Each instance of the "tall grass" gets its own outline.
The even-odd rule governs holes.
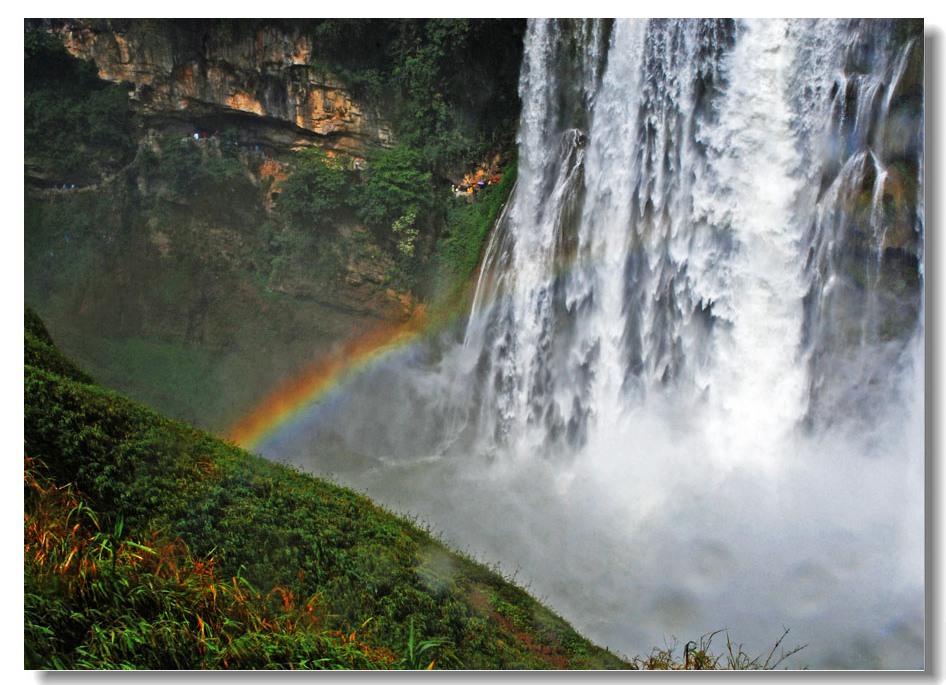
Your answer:
[[[791,657],[804,649],[807,644],[786,649],[783,644],[790,630],[783,627],[783,632],[766,654],[753,656],[746,652],[743,645],[734,643],[729,636],[728,631],[720,630],[705,634],[697,641],[692,640],[684,644],[682,654],[678,655],[679,644],[675,643],[663,649],[656,649],[647,657],[636,657],[633,661],[635,667],[646,670],[774,670],[778,668]],[[725,650],[714,654],[712,643],[714,638],[722,633],[725,635]]]
[[[27,311],[25,340],[24,419],[24,516],[25,668],[33,669],[463,668],[467,669],[772,668],[785,656],[751,659],[727,640],[726,660],[710,656],[711,638],[685,645],[682,662],[669,650],[630,662],[587,641],[559,616],[501,574],[447,548],[428,531],[385,510],[358,493],[262,459],[101,388],[58,352],[39,321]]]
[[[354,631],[347,634],[325,628],[324,604],[319,596],[298,599],[291,590],[278,586],[263,595],[241,576],[223,577],[214,558],[192,555],[186,544],[154,530],[141,541],[125,538],[120,517],[109,528],[71,485],[57,486],[43,475],[38,461],[26,456],[24,469],[25,663],[26,669],[128,669],[387,668],[395,664],[392,652],[372,646]]]
[[[26,504],[26,664],[36,668],[100,668],[427,667],[472,668],[627,667],[627,663],[584,640],[566,622],[520,590],[514,594],[503,577],[446,548],[428,532],[388,512],[357,493],[257,457],[88,382],[88,377],[66,365],[56,349],[28,332],[25,374]],[[501,594],[525,616],[543,616],[542,625],[555,628],[547,636],[525,639],[536,627],[511,625],[487,599]]]

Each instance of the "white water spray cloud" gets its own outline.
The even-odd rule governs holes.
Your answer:
[[[463,345],[445,345],[428,368],[421,350],[406,351],[353,381],[346,394],[316,412],[311,422],[260,447],[265,455],[326,471],[393,508],[425,519],[455,547],[503,565],[589,637],[631,657],[723,628],[752,655],[764,654],[787,627],[791,644],[809,644],[789,665],[825,668],[918,668],[923,666],[923,318],[897,340],[844,342],[849,320],[875,315],[877,307],[838,313],[831,295],[855,269],[825,260],[824,272],[806,269],[807,250],[827,255],[844,236],[809,231],[826,214],[857,221],[842,204],[828,212],[817,202],[841,201],[842,193],[819,194],[821,176],[803,165],[817,163],[831,112],[828,94],[839,67],[837,23],[750,22],[730,32],[721,23],[620,24],[611,34],[609,70],[644,69],[639,81],[599,70],[601,25],[574,31],[554,23],[532,24],[525,61],[521,185],[489,258],[496,267],[477,288],[477,307]],[[593,40],[587,63],[565,70],[557,48],[565,40]],[[570,120],[581,102],[603,108],[589,117],[587,153]],[[324,452],[331,443],[361,458],[325,464]],[[821,295],[817,324],[807,323],[806,288]],[[806,409],[817,395],[829,415],[809,424]],[[810,382],[812,367],[842,390]],[[807,107],[808,92],[825,95],[823,107]],[[563,270],[560,251],[571,240],[572,262]],[[815,340],[802,344],[806,324]],[[584,196],[581,213],[568,210]]]

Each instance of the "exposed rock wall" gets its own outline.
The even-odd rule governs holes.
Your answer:
[[[314,144],[362,158],[370,148],[391,144],[393,135],[377,111],[355,100],[337,79],[315,65],[312,39],[297,29],[262,24],[255,27],[200,21],[140,20],[126,21],[49,21],[46,27],[59,36],[71,54],[94,62],[102,79],[133,84],[132,99],[150,122],[167,126],[209,128],[219,123],[222,114],[260,142],[280,149]]]

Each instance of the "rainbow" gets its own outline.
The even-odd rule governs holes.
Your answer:
[[[236,423],[227,436],[230,441],[248,450],[255,450],[266,438],[301,414],[308,407],[317,402],[347,379],[376,361],[414,342],[427,327],[426,311],[418,307],[408,321],[378,325],[348,342],[335,352],[304,368],[292,378],[277,388],[252,411]]]
[[[227,439],[245,449],[255,452],[264,441],[321,400],[351,377],[376,362],[414,342],[426,331],[438,330],[450,325],[468,304],[466,297],[455,295],[447,306],[433,307],[433,314],[424,306],[415,306],[409,320],[402,322],[387,322],[374,327],[345,344],[337,351],[303,368],[290,379],[278,387],[255,408],[236,423],[227,435]],[[553,266],[558,276],[574,268],[574,256],[561,256]],[[472,282],[477,283],[479,267]]]

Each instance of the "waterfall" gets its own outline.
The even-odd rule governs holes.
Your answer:
[[[535,20],[529,23],[522,66],[519,181],[487,245],[469,316],[461,335],[430,350],[412,350],[353,381],[347,394],[322,410],[312,429],[263,453],[318,469],[317,446],[327,431],[370,462],[339,475],[388,505],[422,516],[450,542],[514,568],[582,632],[630,656],[721,628],[759,654],[787,628],[809,645],[801,660],[815,667],[917,668],[923,665],[923,159],[922,35],[898,21]]]
[[[478,356],[475,431],[481,441],[550,453],[563,443],[570,452],[586,441],[590,422],[602,429],[624,419],[628,405],[673,387],[676,406],[701,401],[718,415],[711,440],[734,455],[733,442],[755,443],[762,434],[779,443],[802,419],[828,421],[844,394],[853,402],[870,401],[855,388],[880,367],[843,377],[837,370],[852,354],[852,340],[837,340],[853,315],[861,332],[855,344],[876,357],[878,340],[893,337],[896,355],[917,331],[922,226],[918,191],[904,199],[904,175],[916,182],[923,119],[912,112],[906,175],[883,152],[890,105],[915,45],[909,42],[897,52],[854,41],[871,27],[774,21],[748,22],[686,22],[618,23],[610,33],[606,69],[601,65],[600,22],[584,28],[591,49],[573,50],[584,34],[563,22],[530,26],[523,77],[522,182],[490,252],[464,346]],[[845,74],[843,61],[868,48],[873,71]],[[891,201],[910,234],[889,237]],[[853,293],[841,294],[838,281],[864,279]],[[841,159],[819,157],[824,145],[832,145]],[[861,246],[848,233],[867,233]],[[898,282],[881,283],[884,270]]]

